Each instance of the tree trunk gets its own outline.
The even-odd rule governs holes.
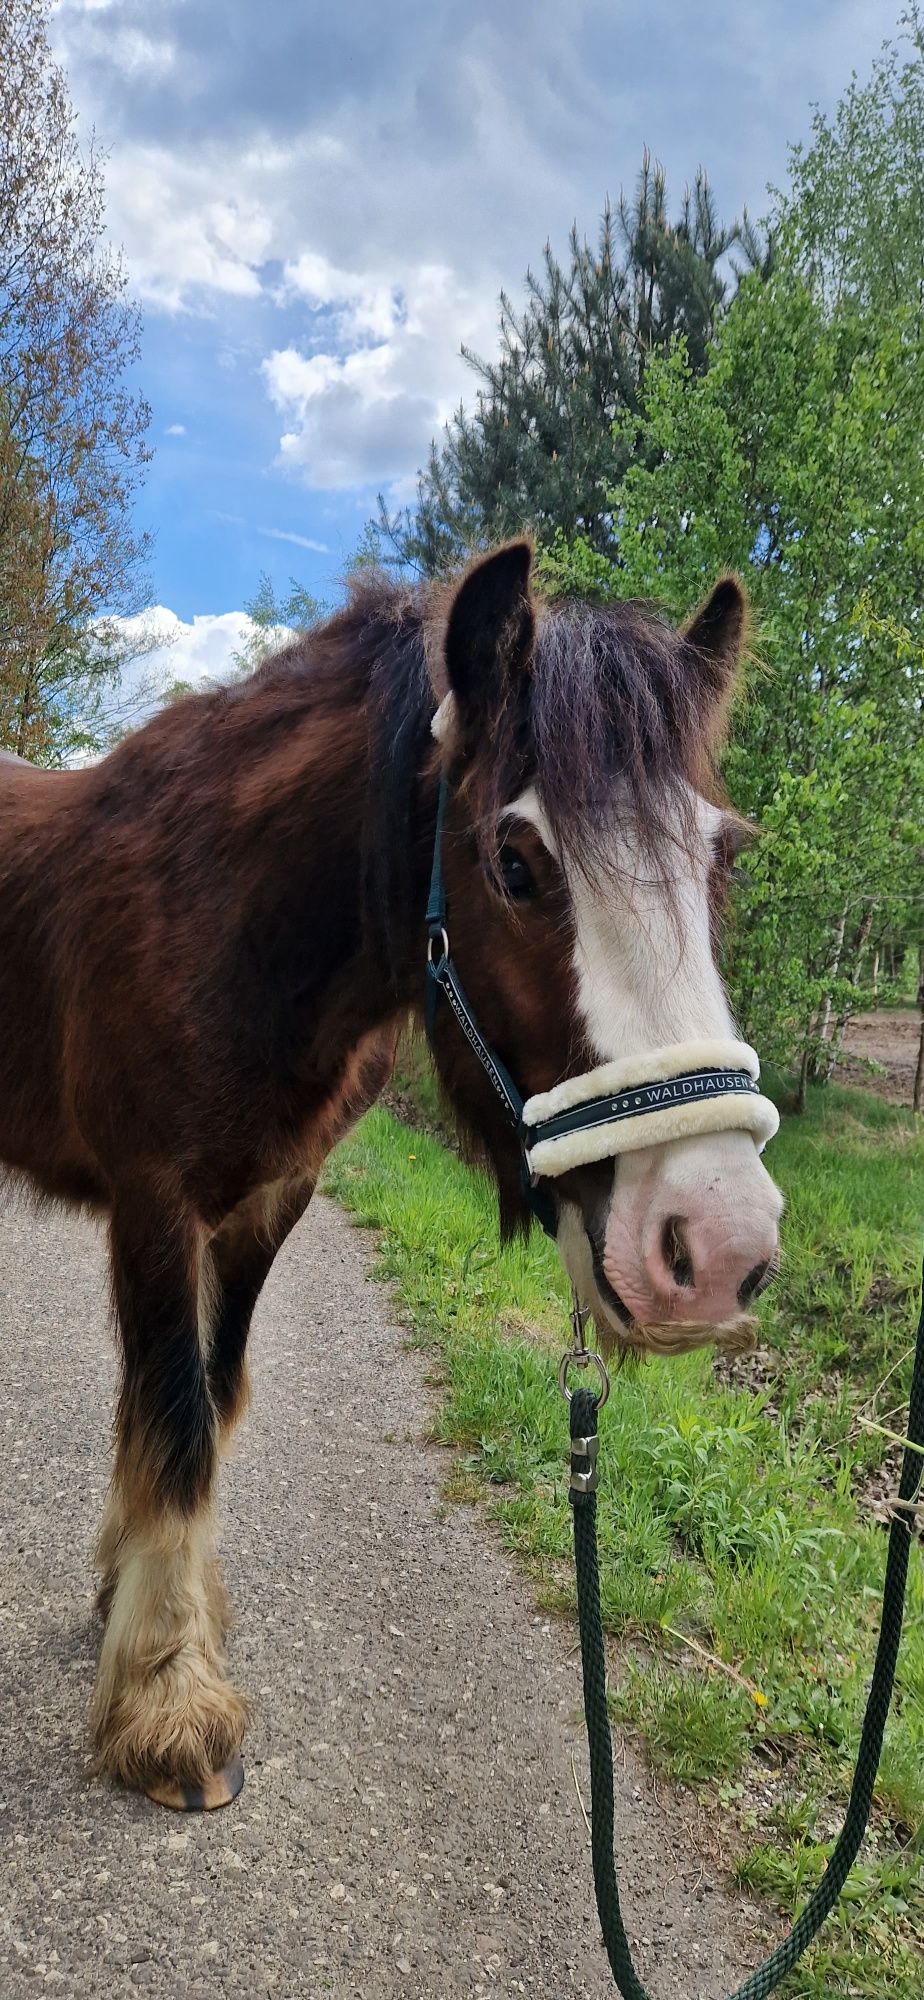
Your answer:
[[[871,905],[864,915],[858,931],[855,949],[856,953],[854,965],[851,974],[850,983],[855,989],[860,983],[863,954],[868,943],[873,921],[874,909]],[[875,960],[878,966],[878,949]]]
[[[872,991],[872,998],[875,1006],[878,1000],[878,990],[880,966],[880,946],[877,945],[874,952],[872,967],[871,987]]]
[[[808,1051],[804,1051],[801,1060],[798,1089],[796,1103],[796,1110],[801,1116],[806,1110],[810,1056]]]
[[[912,1107],[915,1114],[920,1115],[924,1109],[924,939],[919,944],[918,958],[919,976],[917,995],[917,1002],[920,1013],[920,1030],[917,1063],[914,1081]]]
[[[833,956],[829,974],[832,985],[838,976],[843,949],[848,910],[845,905],[836,930]],[[824,998],[818,1030],[818,1041],[822,1048],[831,1040],[832,1026],[832,995],[830,987]],[[811,1062],[811,1072],[814,1080],[825,1082],[829,1081],[836,1054],[836,1039],[832,1043],[830,1056],[824,1060],[817,1054]]]
[[[845,1029],[855,1010],[852,1002],[848,1002],[836,1018],[830,1040],[830,1053],[824,1065],[823,1082],[829,1082],[840,1050]],[[859,987],[864,953],[871,932],[874,910],[872,904],[864,915],[858,930],[854,946],[854,960],[849,983],[854,992]]]

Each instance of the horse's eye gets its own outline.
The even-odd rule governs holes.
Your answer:
[[[533,898],[537,892],[535,879],[529,866],[517,850],[507,845],[500,851],[500,872],[507,893],[513,901],[522,902]]]

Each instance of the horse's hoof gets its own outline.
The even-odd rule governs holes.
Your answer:
[[[146,1787],[147,1796],[156,1803],[179,1812],[200,1812],[216,1810],[232,1803],[241,1791],[244,1781],[244,1769],[241,1756],[237,1753],[222,1770],[211,1774],[199,1785],[184,1785],[171,1780],[158,1781]]]

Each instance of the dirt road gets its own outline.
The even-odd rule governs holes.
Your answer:
[[[254,1700],[243,1795],[233,1808],[210,1817],[180,1818],[87,1777],[84,1725],[97,1641],[88,1558],[107,1480],[107,1433],[114,1366],[104,1315],[103,1246],[88,1225],[11,1208],[0,1212],[0,1506],[0,1994],[14,2000],[48,1989],[73,2000],[279,1995],[281,2000],[358,1996],[607,1995],[612,1991],[593,1912],[587,1846],[572,1779],[573,1752],[586,1789],[572,1634],[534,1616],[527,1589],[472,1512],[440,1506],[445,1455],[420,1443],[429,1415],[423,1358],[405,1352],[382,1289],[365,1276],[367,1247],[332,1206],[317,1202],[277,1263],[260,1308],[254,1339],[255,1403],[223,1480],[224,1562],[238,1617],[230,1648],[235,1672]],[[653,1990],[665,2000],[708,2000],[731,1989],[755,1951],[752,1914],[709,1881],[683,1817],[656,1800],[631,1749],[616,1760],[627,1910]]]

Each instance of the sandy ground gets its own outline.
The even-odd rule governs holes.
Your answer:
[[[861,1085],[893,1103],[911,1108],[920,1034],[920,1016],[916,1009],[879,1010],[858,1015],[848,1024],[840,1060],[835,1071],[836,1081]],[[865,1065],[871,1063],[879,1064],[884,1074],[869,1070]]]
[[[0,1213],[0,1500],[4,1533],[0,1567],[0,1995],[19,2000],[47,1988],[74,2000],[200,1995],[314,2000],[314,1996],[609,1995],[612,1991],[592,1905],[589,1856],[572,1777],[572,1755],[587,1791],[573,1633],[534,1615],[527,1588],[473,1513],[440,1505],[446,1455],[422,1443],[429,1413],[424,1357],[405,1352],[384,1292],[366,1277],[367,1246],[332,1206],[318,1201],[278,1261],[262,1301],[254,1338],[255,1404],[223,1479],[224,1553],[238,1620],[231,1644],[234,1671],[255,1702],[242,1797],[223,1814],[182,1819],[88,1777],[84,1727],[97,1643],[88,1559],[105,1489],[113,1358],[105,1325],[102,1245],[85,1224],[11,1208]],[[757,1912],[723,1892],[688,1802],[655,1792],[637,1755],[617,1747],[618,1816],[628,1921],[658,2000],[709,2000],[730,1990],[758,1955]]]

